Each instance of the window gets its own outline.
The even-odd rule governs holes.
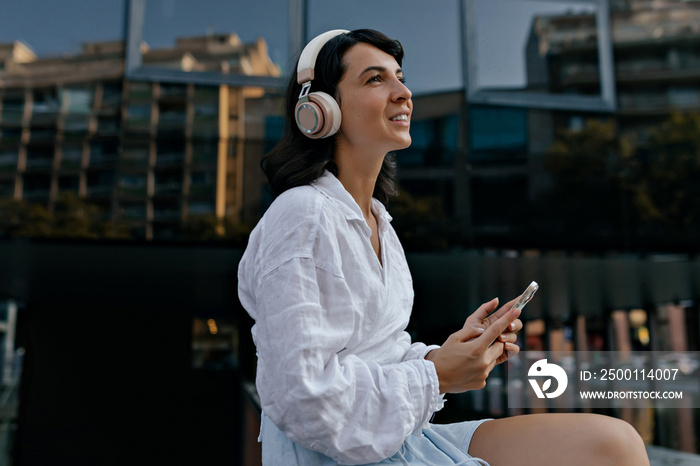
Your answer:
[[[284,87],[283,81],[278,78],[287,69],[288,45],[289,3],[284,0],[272,0],[265,2],[248,2],[243,9],[237,2],[219,2],[204,0],[195,3],[184,0],[130,0],[130,24],[140,24],[143,28],[131,28],[127,43],[127,76],[148,81],[197,82],[212,84],[228,83],[240,85],[244,83],[257,84],[266,87]]]
[[[173,171],[163,171],[155,173],[155,194],[172,194],[179,195],[182,190],[182,184],[183,174],[181,170],[177,170]]]
[[[213,202],[190,202],[189,207],[189,215],[198,215],[209,214],[214,212],[214,206]]]
[[[467,31],[465,44],[468,60],[468,98],[471,102],[540,108],[615,111],[615,91],[608,0],[561,0],[547,1],[525,0],[466,0],[464,19]]]
[[[82,145],[67,145],[62,148],[61,161],[61,166],[63,169],[78,168],[81,166],[82,160],[82,156],[83,150]]]
[[[80,176],[60,176],[58,179],[58,183],[59,191],[67,191],[78,192],[80,183]]]
[[[50,175],[46,174],[27,174],[24,178],[24,197],[29,199],[42,198],[47,198],[49,194],[51,179]]]
[[[62,113],[71,114],[87,114],[91,112],[94,98],[94,93],[92,89],[87,87],[78,87],[74,88],[62,88],[59,90],[60,108]]]
[[[387,1],[359,0],[348,2],[331,2],[320,0],[308,0],[308,30],[305,42],[310,40],[316,35],[340,25],[347,29],[368,28],[376,29],[401,42],[407,52],[402,67],[406,74],[408,86],[414,94],[418,94],[458,89],[463,88],[462,69],[462,56],[460,46],[461,27],[460,18],[460,2],[455,0],[442,0],[435,2],[428,2],[420,0]]]
[[[7,148],[9,149],[0,149],[0,172],[13,172],[17,169],[18,155],[17,150]]]
[[[528,137],[528,110],[516,108],[471,106],[469,110],[469,144],[470,148],[469,159],[470,163],[478,163],[520,160],[526,160]]]

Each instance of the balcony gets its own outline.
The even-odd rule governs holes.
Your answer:
[[[217,164],[217,158],[216,154],[198,154],[194,153],[192,157],[192,164],[197,167],[201,168],[212,167]]]
[[[193,101],[197,103],[205,102],[214,103],[218,104],[219,98],[219,88],[215,86],[195,86],[194,91],[193,97]]]
[[[22,128],[16,128],[0,127],[0,142],[4,143],[17,144],[21,142],[22,138]]]
[[[179,206],[159,206],[154,206],[153,219],[154,221],[167,222],[178,222],[181,218],[181,210]]]
[[[48,199],[50,193],[51,177],[49,174],[34,174],[30,175],[25,175],[23,189],[23,198],[31,200],[43,200]]]
[[[179,167],[183,165],[184,161],[184,152],[158,152],[156,159],[156,167]]]
[[[186,114],[183,112],[164,112],[160,114],[158,122],[158,126],[159,130],[164,129],[168,130],[184,128],[186,121]]]
[[[128,204],[120,206],[119,211],[119,215],[123,220],[138,221],[142,221],[146,220],[146,214],[147,212],[145,204]]]
[[[182,183],[174,180],[169,180],[171,181],[156,182],[154,189],[154,195],[175,195],[179,196],[182,192]]]
[[[116,81],[112,82],[107,82],[103,84],[103,92],[100,110],[101,112],[114,110],[118,112],[122,102],[122,96],[123,90],[121,81]]]
[[[159,91],[159,100],[164,101],[174,101],[181,102],[185,100],[187,96],[187,85],[161,83]]]
[[[3,107],[3,109],[0,115],[0,122],[3,126],[7,125],[18,126],[22,124],[23,116],[23,110],[19,109],[7,108]]]
[[[696,63],[689,63],[682,66],[671,66],[667,62],[655,60],[653,61],[637,61],[629,63],[622,63],[617,66],[616,71],[616,78],[618,82],[626,82],[687,81],[696,82],[700,77],[700,60]]]
[[[121,122],[120,118],[116,117],[111,117],[101,116],[98,118],[97,133],[103,136],[118,136],[121,131]]]
[[[92,167],[112,167],[116,166],[119,158],[116,152],[114,153],[91,153],[89,159],[89,165],[92,169]]]
[[[145,175],[143,176],[120,176],[118,183],[119,191],[122,196],[135,197],[145,197],[147,194],[147,179]]]
[[[627,114],[659,114],[668,113],[673,109],[696,110],[700,110],[700,90],[689,88],[672,88],[664,93],[620,93],[618,100],[620,108],[620,113]]]
[[[219,136],[218,118],[216,121],[207,119],[195,118],[192,125],[192,134],[193,138],[209,140],[213,139],[218,140]]]
[[[32,108],[30,123],[31,126],[48,126],[55,125],[58,115],[58,106],[51,104],[39,103],[35,103]]]
[[[17,171],[18,159],[18,153],[14,151],[10,151],[6,152],[0,153],[0,173],[11,173]]]
[[[28,170],[37,171],[51,170],[53,166],[54,161],[53,154],[48,155],[40,154],[33,154],[29,153],[27,156],[26,167]]]
[[[14,177],[7,179],[0,179],[0,196],[5,198],[14,196],[14,190],[15,184]]]
[[[84,140],[90,129],[90,122],[89,117],[81,116],[79,117],[66,117],[63,122],[63,140],[76,142]]]
[[[34,143],[36,142],[39,143],[53,143],[56,139],[56,132],[55,128],[49,129],[44,129],[32,128],[30,131],[30,141]]]
[[[149,101],[152,96],[152,84],[149,83],[131,82],[128,85],[128,90],[127,97],[129,100],[129,102],[140,101]]]
[[[102,184],[88,185],[87,188],[87,195],[91,198],[100,198],[109,197],[112,195],[113,185],[112,183],[106,183]]]
[[[62,152],[60,164],[61,169],[77,169],[81,168],[82,164],[82,147],[64,147]]]
[[[214,196],[216,183],[216,175],[215,171],[194,171],[190,173],[190,180],[189,193],[190,197],[202,198],[206,198],[208,199]]]
[[[214,213],[215,210],[213,202],[190,202],[188,212],[189,216],[195,216],[209,214]]]
[[[25,188],[23,191],[23,199],[32,202],[43,202],[49,199],[50,192],[50,188]]]
[[[124,125],[126,130],[134,132],[149,132],[151,125],[151,107],[149,103],[144,105],[128,105]]]
[[[75,175],[69,175],[67,176],[60,176],[58,179],[58,186],[59,192],[72,192],[76,193],[79,191],[80,183],[80,177]]]
[[[135,168],[140,169],[148,167],[149,163],[149,147],[128,147],[123,150],[121,158],[119,162],[120,167],[127,168]]]
[[[111,196],[114,187],[115,171],[113,170],[98,170],[90,169],[87,173],[87,192],[90,197],[107,197]]]

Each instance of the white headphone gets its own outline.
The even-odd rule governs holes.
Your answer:
[[[333,38],[341,34],[347,33],[350,31],[338,29],[326,32],[316,37],[307,44],[300,56],[297,68],[297,82],[302,85],[298,103],[295,108],[295,118],[297,125],[303,134],[310,138],[315,139],[328,137],[334,134],[339,130],[342,118],[339,105],[332,96],[323,92],[310,92],[311,82],[314,78],[314,69],[317,56],[324,45]]]

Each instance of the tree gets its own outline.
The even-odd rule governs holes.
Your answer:
[[[401,239],[403,246],[407,249],[415,250],[436,249],[443,249],[449,247],[457,233],[451,229],[450,224],[444,211],[442,200],[437,196],[426,196],[422,197],[414,196],[404,189],[399,188],[399,194],[391,200],[392,225]]]
[[[242,245],[246,244],[248,236],[252,230],[247,224],[240,224],[227,217],[222,219],[212,213],[193,216],[189,217],[184,224],[182,230],[182,238],[187,240],[206,241],[224,241]]]
[[[539,221],[545,218],[544,224],[551,225],[553,234],[565,234],[589,241],[593,239],[608,240],[620,235],[629,220],[625,214],[625,197],[620,181],[620,177],[626,162],[634,153],[634,147],[628,139],[618,135],[614,122],[589,119],[581,129],[567,129],[559,132],[555,141],[549,149],[544,160],[544,167],[552,176],[552,188],[539,201],[533,225],[543,224]]]
[[[641,220],[647,223],[659,223],[663,225],[678,228],[700,223],[700,114],[673,114],[669,119],[650,131],[648,148],[639,150],[635,157],[629,160],[626,166],[628,173],[624,186],[632,195],[634,204]]]
[[[6,199],[0,201],[0,237],[69,238],[95,239],[100,238],[125,238],[129,236],[125,227],[113,225],[110,221],[106,220],[104,212],[101,208],[82,199],[72,192],[66,192],[59,196],[52,211],[42,204]]]

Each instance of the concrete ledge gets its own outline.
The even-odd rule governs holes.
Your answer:
[[[661,447],[653,446],[646,446],[651,466],[700,466],[700,455],[692,454]]]

